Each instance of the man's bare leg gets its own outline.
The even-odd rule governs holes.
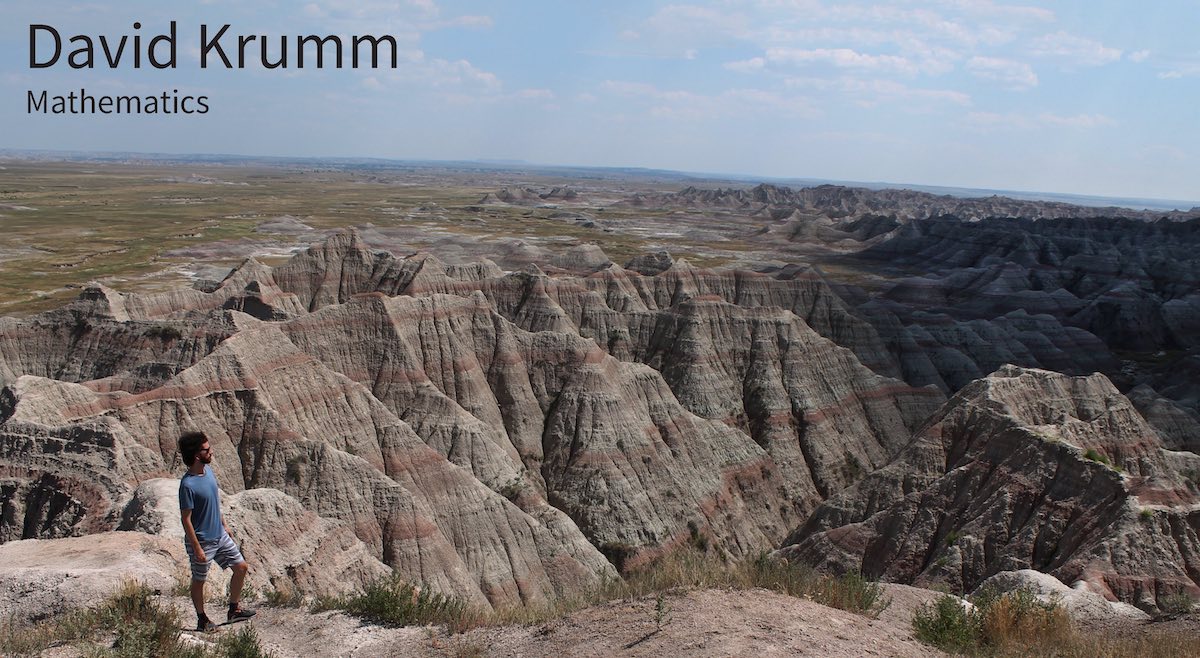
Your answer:
[[[192,580],[190,586],[190,595],[198,617],[206,616],[205,612],[204,591],[205,581]]]
[[[229,598],[230,607],[234,608],[238,607],[239,602],[245,579],[249,569],[248,564],[244,561],[237,564],[232,567],[233,572],[230,583]]]

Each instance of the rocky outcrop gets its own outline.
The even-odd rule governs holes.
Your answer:
[[[34,537],[92,533],[117,526],[122,500],[138,483],[176,469],[172,441],[184,428],[203,427],[210,433],[222,482],[233,491],[271,486],[293,495],[319,515],[346,521],[372,553],[412,579],[485,603],[541,602],[590,584],[610,567],[576,530],[544,526],[431,449],[361,386],[328,369],[294,347],[277,328],[242,316],[246,328],[160,387],[141,393],[97,393],[83,386],[25,376],[10,387],[11,413],[0,427],[8,486],[43,491],[62,500],[13,495],[12,501],[26,501],[26,508],[4,516],[19,521],[4,530]]]
[[[497,204],[526,205],[538,205],[566,201],[573,201],[578,198],[578,193],[569,186],[561,186],[542,191],[527,187],[510,188],[506,187],[494,192],[488,193],[477,201],[478,205]]]
[[[1081,328],[1099,337],[1112,348],[1145,352],[1195,347],[1200,319],[1197,292],[1200,288],[1200,263],[1196,256],[1200,238],[1200,220],[1147,222],[1130,219],[1084,218],[1027,220],[992,218],[978,223],[950,216],[910,222],[885,241],[862,252],[859,256],[884,261],[895,267],[914,266],[935,274],[901,280],[884,295],[888,298],[923,309],[943,309],[959,318],[991,318],[1017,310],[1051,315],[1064,324]]]
[[[72,609],[93,607],[119,590],[124,583],[133,580],[165,594],[187,582],[188,568],[178,507],[178,478],[143,480],[122,511],[119,529],[76,537],[15,540],[0,546],[0,616],[27,622],[52,617]],[[256,589],[331,594],[353,590],[392,571],[375,557],[345,523],[316,515],[282,492],[270,489],[255,489],[224,497],[226,521],[252,568],[247,583]],[[213,567],[209,575],[211,592],[223,592],[231,573]]]
[[[527,333],[494,312],[481,293],[467,299],[438,295],[416,298],[363,295],[288,324],[284,329],[295,343],[333,367],[373,387],[374,396],[410,423],[423,440],[531,513],[558,514],[546,501],[570,515],[598,547],[618,547],[630,553],[680,540],[701,531],[736,554],[778,541],[792,516],[777,486],[760,482],[780,475],[758,445],[724,425],[688,414],[655,371],[619,362],[599,350],[596,344],[572,334]],[[334,334],[354,333],[356,342],[333,341]],[[739,508],[737,518],[729,519],[727,505]]]
[[[118,591],[125,582],[136,581],[160,592],[171,592],[186,573],[186,557],[181,541],[135,532],[105,532],[82,537],[12,541],[0,545],[0,614],[5,620],[27,623],[53,618],[72,610],[96,606]]]
[[[774,277],[746,272],[721,272],[695,268],[681,260],[655,276],[644,276],[610,264],[590,276],[549,276],[536,267],[499,278],[476,281],[453,281],[438,273],[416,287],[407,276],[351,276],[356,291],[375,290],[389,294],[424,295],[443,290],[466,296],[472,288],[483,293],[475,308],[487,305],[525,331],[566,332],[593,339],[602,349],[622,360],[646,363],[659,371],[684,406],[693,413],[741,429],[784,467],[786,500],[800,513],[885,461],[942,399],[937,391],[916,389],[882,378],[856,362],[861,359],[878,371],[898,371],[869,325],[852,315],[812,269],[790,269]],[[292,271],[329,266],[322,253],[315,251],[288,264]],[[479,446],[499,445],[511,455],[535,441],[475,440]],[[384,255],[375,270],[412,271],[411,258],[395,262]],[[472,410],[484,425],[499,428],[500,413]],[[810,326],[855,351],[851,356],[814,334]],[[333,344],[325,337],[302,340],[310,351]],[[446,445],[446,430],[422,433],[433,444]],[[513,479],[513,475],[475,471],[487,481]],[[372,371],[360,363],[340,371],[362,373],[376,381]],[[460,439],[484,430],[463,432],[470,423],[452,421]],[[603,260],[593,247],[585,251],[587,262],[599,264]],[[443,369],[443,361],[423,365],[425,373]],[[425,336],[454,334],[432,328],[420,329]],[[451,409],[443,418],[471,416]],[[429,272],[429,257],[422,257],[422,272]],[[484,350],[491,351],[492,337],[484,338]],[[494,320],[481,320],[475,325],[490,326]],[[343,248],[357,249],[352,238]],[[405,401],[395,407],[418,408]],[[862,437],[846,444],[845,436]],[[339,290],[339,300],[351,290]],[[366,263],[365,253],[354,258]]]
[[[869,324],[855,317],[812,269],[790,268],[772,275],[706,270],[676,260],[654,277],[623,270],[592,245],[566,254],[557,265],[504,275],[493,263],[449,265],[426,253],[402,258],[369,249],[355,231],[334,236],[275,269],[248,260],[211,291],[146,297],[95,290],[62,311],[4,325],[0,344],[6,376],[0,430],[9,502],[2,530],[6,539],[86,534],[124,528],[158,533],[154,515],[134,514],[141,483],[179,471],[173,440],[184,429],[209,430],[222,483],[231,492],[279,489],[285,500],[258,502],[257,515],[276,513],[282,526],[334,522],[351,531],[366,553],[411,578],[484,604],[537,603],[590,586],[599,576],[690,541],[737,558],[774,546],[817,504],[891,459],[912,431],[944,398],[935,389],[916,389],[871,369],[897,370]],[[80,345],[105,356],[80,366],[74,353]],[[350,552],[354,542],[330,537],[328,543]],[[290,500],[317,516],[302,521]],[[69,333],[56,323],[71,317]]]
[[[222,496],[224,517],[243,554],[253,566],[248,581],[253,587],[298,592],[334,594],[352,590],[389,574],[391,570],[357,537],[349,524],[329,517],[322,517],[303,507],[301,502],[277,489],[257,488]],[[171,551],[174,558],[182,555],[183,532],[178,507],[179,479],[173,477],[147,480],[140,483],[123,509],[117,530],[158,535],[178,543],[180,549]],[[187,575],[185,561],[176,566],[176,573],[180,579]]]
[[[653,253],[643,254],[636,256],[628,261],[624,267],[626,269],[647,276],[654,276],[663,272],[671,268],[675,261],[667,251],[659,251]]]
[[[1109,601],[1102,596],[1081,587],[1077,589],[1069,587],[1055,577],[1030,569],[1002,572],[988,578],[976,589],[974,595],[1005,593],[1020,590],[1031,592],[1042,601],[1060,606],[1074,622],[1088,624],[1111,624],[1115,621],[1146,623],[1152,619],[1148,614],[1126,603]]]
[[[1156,430],[1168,449],[1184,451],[1200,454],[1200,415],[1187,407],[1161,396],[1150,387],[1144,384],[1136,387],[1126,394],[1148,423]]]
[[[862,304],[856,310],[875,327],[882,341],[900,362],[902,378],[916,385],[933,385],[946,392],[954,392],[1005,364],[1047,369],[1075,375],[1097,372],[1115,373],[1120,371],[1120,362],[1100,338],[1080,328],[1068,326],[1051,314],[1032,314],[1020,308],[996,317],[969,319],[959,319],[949,313],[914,310],[898,303],[876,299]]]
[[[768,184],[761,184],[751,188],[700,188],[689,186],[676,193],[638,194],[619,204],[637,207],[731,209],[768,215],[776,219],[796,210],[811,211],[835,219],[846,218],[854,222],[884,218],[905,221],[948,215],[974,220],[996,217],[1061,219],[1118,217],[1150,221],[1165,217],[1177,220],[1200,217],[1200,210],[1162,212],[1124,208],[1082,206],[1059,202],[1022,200],[999,196],[967,198],[901,189],[873,189],[826,184],[796,189]],[[861,225],[852,223],[845,228],[852,232],[861,229]]]
[[[970,591],[987,578],[1002,571],[1032,568],[1069,583],[1080,581],[1104,597],[1152,610],[1160,597],[1177,592],[1198,593],[1200,515],[1197,511],[1198,488],[1181,474],[1200,465],[1197,454],[1165,450],[1157,434],[1103,376],[1070,377],[1050,372],[1007,367],[962,389],[925,426],[895,461],[819,507],[806,524],[791,536],[781,553],[842,569],[861,569],[864,573],[902,582],[942,583],[960,591]]]

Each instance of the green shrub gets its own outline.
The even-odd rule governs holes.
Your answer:
[[[1196,602],[1186,593],[1181,592],[1164,596],[1158,599],[1158,605],[1161,612],[1165,614],[1190,614],[1196,607]]]
[[[303,595],[297,589],[285,583],[264,592],[264,604],[270,607],[287,607],[291,608],[300,607],[303,603],[304,599]]]
[[[602,544],[598,547],[600,551],[608,561],[614,565],[618,572],[624,573],[626,565],[629,559],[635,555],[637,551],[636,547],[626,542],[607,542]]]
[[[886,597],[882,585],[878,582],[864,578],[855,570],[836,578],[824,576],[819,579],[818,585],[811,594],[814,600],[825,605],[869,616],[876,617],[890,605],[890,598]]]
[[[1019,589],[1000,595],[988,590],[978,594],[969,606],[953,595],[945,594],[933,602],[920,607],[913,617],[913,627],[917,638],[946,652],[959,654],[1018,653],[1033,651],[1034,655],[1058,654],[1071,645],[1074,639],[1068,615],[1057,604],[1043,602],[1029,589]]]
[[[874,617],[890,604],[880,583],[865,578],[855,571],[837,577],[821,574],[804,564],[790,562],[764,553],[753,559],[731,564],[715,556],[685,549],[667,555],[629,574],[622,588],[626,596],[637,597],[666,590],[720,588],[745,589],[762,588],[797,597],[806,596],[822,604]]]
[[[464,600],[420,588],[393,575],[370,582],[362,591],[350,596],[319,601],[322,607],[336,608],[370,622],[393,626],[444,624],[454,629],[466,628],[471,615]]]
[[[661,631],[663,627],[671,622],[671,616],[672,608],[666,601],[666,596],[662,591],[656,595],[652,618],[656,626],[656,631]]]
[[[212,649],[180,642],[182,622],[174,606],[159,603],[150,589],[136,582],[127,582],[115,593],[100,605],[93,608],[73,612],[54,620],[29,627],[0,629],[0,655],[37,655],[49,647],[64,644],[79,644],[89,648],[84,654],[98,658],[140,658],[161,656],[175,658],[266,658],[270,655],[262,650],[252,627],[246,626],[236,633],[223,634]],[[107,646],[95,646],[102,638]]]
[[[950,594],[944,594],[932,603],[921,606],[914,615],[913,626],[917,639],[950,653],[965,653],[978,647],[979,638],[979,626],[977,614],[968,608],[962,600]]]
[[[103,634],[116,632],[110,647],[97,649],[94,655],[115,657],[174,656],[183,653],[178,641],[181,623],[175,608],[157,603],[150,589],[139,583],[130,581],[122,585],[119,590],[98,606],[90,609],[71,612],[56,619],[25,627],[9,627],[0,632],[0,655],[35,655],[53,645],[96,641]]]
[[[216,655],[222,658],[271,658],[272,654],[264,651],[261,647],[256,633],[253,627],[249,625],[245,625],[237,631],[225,633],[218,640],[215,647]]]
[[[1084,453],[1084,457],[1089,460],[1098,462],[1106,465],[1110,465],[1110,459],[1105,455],[1092,448],[1088,448]]]

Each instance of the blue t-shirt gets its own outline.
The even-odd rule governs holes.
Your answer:
[[[211,468],[206,464],[203,475],[194,475],[188,472],[182,476],[179,491],[180,510],[192,509],[191,520],[197,536],[201,543],[209,543],[221,538],[225,532],[221,519],[219,494],[217,482]]]

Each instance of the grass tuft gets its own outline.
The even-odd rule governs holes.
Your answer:
[[[245,625],[237,631],[225,633],[218,639],[215,649],[215,655],[224,658],[271,658],[272,654],[263,650],[253,627],[249,625]]]
[[[952,654],[974,656],[1060,656],[1068,658],[1181,658],[1195,655],[1194,639],[1182,633],[1154,632],[1134,635],[1084,634],[1074,628],[1065,610],[1055,602],[1042,601],[1026,588],[1000,595],[987,591],[976,596],[970,604],[948,593],[918,609],[913,618],[913,628],[919,640]]]
[[[143,658],[149,656],[168,656],[176,658],[264,658],[269,655],[262,650],[252,627],[247,626],[237,633],[225,634],[212,649],[180,642],[181,621],[175,608],[158,602],[150,588],[131,580],[123,584],[120,589],[99,606],[74,612],[30,626],[7,625],[0,629],[0,655],[9,656],[38,655],[50,647],[71,644],[89,649],[83,653],[98,658]]]
[[[825,605],[875,617],[891,603],[880,584],[852,572],[839,577],[820,574],[806,565],[796,564],[764,554],[755,559],[734,563],[690,547],[666,555],[619,578],[606,579],[590,590],[570,597],[562,597],[546,604],[505,607],[492,610],[476,610],[459,599],[424,590],[393,576],[377,580],[353,595],[344,597],[317,597],[312,610],[340,610],[371,622],[387,625],[444,625],[453,633],[481,626],[528,625],[543,623],[591,606],[613,601],[654,597],[657,607],[666,606],[665,594],[700,589],[768,589],[793,596],[809,598]],[[669,616],[669,606],[656,612],[656,619],[665,624]]]
[[[1197,609],[1197,603],[1191,596],[1183,592],[1163,596],[1159,598],[1158,602],[1161,613],[1165,615],[1180,615],[1189,614]]]
[[[1093,448],[1089,448],[1084,452],[1084,457],[1089,460],[1101,463],[1106,465],[1110,465],[1110,461],[1107,456]]]
[[[1069,617],[1063,609],[1055,603],[1044,603],[1029,589],[1020,589],[1001,595],[985,592],[975,597],[973,603],[969,604],[952,595],[944,595],[932,603],[921,607],[914,616],[913,625],[918,639],[950,653],[974,655],[988,652],[1006,654],[1023,647],[1029,649],[1037,647],[1054,654],[1055,647],[1066,646],[1072,631]]]
[[[434,625],[445,625],[453,630],[465,628],[473,624],[475,614],[462,599],[437,593],[414,585],[394,575],[373,581],[357,593],[343,597],[327,597],[318,601],[317,609],[338,609],[367,621],[387,626]]]
[[[297,589],[286,583],[284,583],[272,589],[265,590],[263,597],[263,601],[266,606],[273,607],[278,607],[297,608],[302,606],[304,602],[304,595]]]

